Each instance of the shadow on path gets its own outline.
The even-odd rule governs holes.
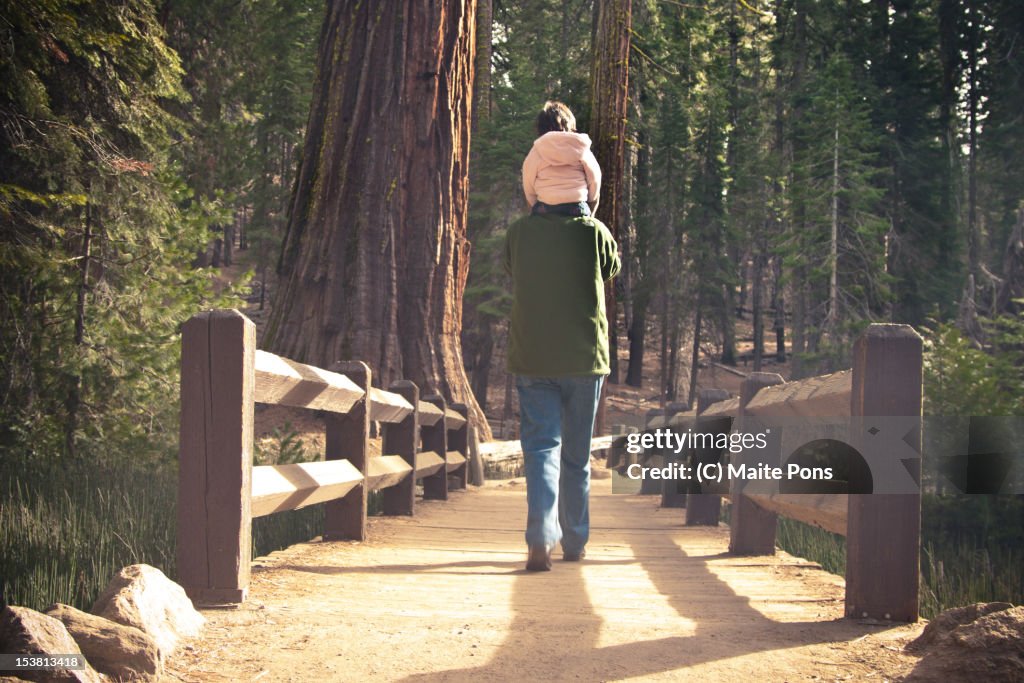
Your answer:
[[[566,563],[555,558],[553,572],[524,572],[521,560],[503,570],[499,561],[473,560],[432,564],[401,564],[361,567],[279,566],[295,571],[327,574],[361,572],[458,574],[470,581],[473,575],[515,575],[509,609],[514,617],[497,652],[480,666],[457,668],[408,676],[405,681],[498,680],[512,678],[521,680],[575,677],[585,680],[609,680],[671,672],[744,655],[831,642],[848,641],[879,629],[840,619],[804,621],[778,621],[767,617],[711,570],[711,561],[731,559],[739,561],[725,564],[728,572],[751,572],[753,586],[763,583],[755,573],[764,571],[769,562],[750,557],[750,563],[718,551],[704,555],[686,553],[672,537],[675,528],[655,534],[624,534],[622,529],[597,528],[590,547],[596,556],[579,563]],[[677,615],[695,624],[690,632],[610,645],[600,645],[605,622],[591,599],[590,590],[602,590],[600,567],[639,565],[652,585]],[[627,547],[632,558],[603,559],[598,548],[610,546]],[[765,602],[787,602],[787,596],[776,596]],[[699,677],[700,671],[688,671],[689,676]]]

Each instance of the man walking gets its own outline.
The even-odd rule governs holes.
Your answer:
[[[515,375],[521,414],[521,438],[527,483],[528,511],[526,537],[529,552],[526,570],[543,571],[551,569],[551,551],[560,540],[565,561],[582,560],[589,533],[590,444],[602,382],[609,371],[608,324],[605,311],[604,284],[621,270],[616,244],[607,227],[574,204],[560,204],[519,219],[508,228],[505,246],[505,266],[513,280],[513,302],[510,330],[508,370]]]

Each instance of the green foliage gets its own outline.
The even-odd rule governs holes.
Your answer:
[[[982,25],[978,27],[984,37],[979,46],[982,71],[978,79],[979,94],[983,101],[984,122],[978,151],[981,201],[981,212],[988,226],[989,261],[999,263],[1011,229],[1015,222],[1024,184],[1024,156],[1018,152],[1024,147],[1024,128],[1021,124],[1020,113],[1024,108],[1024,4],[1011,0],[992,0],[985,3],[972,3]],[[949,3],[962,12],[964,3]]]
[[[1024,317],[1004,316],[984,323],[990,342],[989,349],[977,348],[953,323],[939,323],[925,333],[924,362],[924,415],[942,418],[927,421],[926,443],[955,443],[967,426],[967,417],[988,415],[999,416],[1024,415],[1024,349],[1020,344],[1024,336]],[[938,470],[938,460],[927,453],[923,462],[925,486],[941,493],[946,485],[946,479]],[[989,497],[967,496],[970,500],[989,500]]]
[[[887,3],[887,17],[863,7],[863,34],[869,43],[850,50],[872,51],[870,74],[880,98],[872,109],[876,130],[884,136],[880,160],[891,169],[891,181],[886,187],[886,216],[892,223],[888,272],[894,277],[894,320],[917,325],[924,323],[926,313],[936,304],[949,313],[964,280],[960,259],[965,241],[956,207],[959,174],[956,146],[963,140],[950,139],[941,127],[940,111],[948,94],[942,87],[939,26],[932,0]]]
[[[214,297],[208,273],[189,266],[205,239],[206,224],[218,217],[214,205],[193,199],[171,157],[172,144],[184,134],[183,123],[166,109],[173,103],[185,103],[180,61],[167,44],[151,3],[141,0],[113,4],[51,0],[5,4],[0,39],[14,50],[0,65],[0,138],[0,214],[6,226],[0,241],[0,412],[0,450],[38,454],[166,456],[172,453],[177,421],[177,326],[203,306],[231,304],[233,291]]]
[[[1024,317],[1003,316],[985,325],[991,332],[992,345],[989,350],[977,349],[953,323],[940,323],[926,333],[924,364],[924,411],[926,415],[948,416],[995,415],[1024,415],[1024,376],[1020,370],[1024,365],[1024,352],[1020,341],[1024,336]]]
[[[245,241],[257,253],[252,261],[259,269],[273,262],[280,244],[299,146],[303,136],[312,88],[317,37],[325,5],[299,0],[216,0],[212,1],[182,0],[170,4],[167,41],[178,51],[189,77],[184,80],[193,104],[180,110],[192,133],[178,152],[187,178],[200,197],[252,214]],[[213,227],[229,222],[231,211]]]
[[[885,235],[888,229],[883,200],[888,170],[878,165],[880,137],[871,126],[871,87],[862,74],[857,75],[845,54],[833,54],[812,77],[802,96],[805,100],[804,117],[794,133],[800,140],[798,157],[794,159],[794,171],[802,181],[791,190],[794,201],[800,201],[806,214],[802,225],[794,226],[784,261],[791,267],[809,253],[827,254],[828,258],[809,263],[805,273],[816,301],[808,312],[816,327],[829,329],[832,345],[848,347],[863,326],[855,323],[879,319],[889,298],[889,278],[885,272]],[[836,309],[832,312],[828,282],[834,268],[837,276]],[[830,242],[833,226],[836,230],[836,250],[833,258]],[[849,334],[841,334],[837,327],[840,321],[847,326]]]

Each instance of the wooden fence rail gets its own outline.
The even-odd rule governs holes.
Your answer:
[[[730,500],[730,551],[736,554],[774,554],[777,516],[782,515],[846,536],[846,616],[916,622],[919,615],[920,491],[920,460],[907,465],[919,488],[913,493],[888,494],[786,493],[772,487],[734,481],[729,491],[704,484],[700,493],[690,492],[682,501],[675,481],[666,481],[661,500],[666,507],[686,507],[686,524],[717,525],[721,500]],[[739,397],[730,398],[718,390],[702,391],[696,412],[683,412],[680,405],[648,415],[647,429],[668,428],[696,423],[698,431],[710,432],[732,423],[741,430],[744,417],[921,417],[922,404],[922,344],[920,336],[909,325],[871,325],[855,344],[853,369],[789,383],[773,373],[753,373],[742,383]],[[719,451],[688,452],[691,466],[721,457]],[[907,443],[920,452],[920,430]],[[621,449],[613,449],[612,459],[621,458]]]
[[[199,604],[233,604],[245,600],[250,576],[252,518],[326,502],[324,539],[365,539],[367,493],[382,489],[384,515],[413,515],[415,508],[415,482],[422,479],[425,499],[448,499],[449,477],[456,488],[467,487],[469,448],[473,435],[464,404],[449,405],[438,395],[420,397],[417,385],[405,379],[394,383],[385,391],[372,386],[371,368],[360,362],[340,362],[328,371],[257,350],[254,323],[235,309],[199,313],[184,324],[182,334],[177,553],[178,577],[192,599]],[[253,421],[256,402],[324,411],[326,442],[324,461],[283,465],[253,466]],[[370,422],[381,423],[382,456],[369,456]]]

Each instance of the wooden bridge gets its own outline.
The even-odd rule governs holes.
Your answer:
[[[616,680],[634,677],[714,681],[743,675],[758,680],[858,680],[882,677],[910,666],[890,643],[908,637],[910,627],[890,624],[917,620],[919,495],[802,495],[732,491],[690,493],[683,502],[673,488],[660,497],[612,493],[610,479],[594,479],[591,541],[584,563],[556,562],[551,573],[524,572],[525,485],[498,481],[467,488],[467,460],[473,435],[462,406],[446,406],[440,397],[420,397],[413,383],[398,382],[385,391],[371,387],[370,369],[360,363],[339,365],[329,372],[256,351],[253,324],[235,311],[196,315],[184,328],[182,364],[182,424],[178,554],[179,580],[198,605],[238,605],[234,610],[206,610],[210,622],[203,640],[173,658],[170,673],[183,680],[479,680]],[[817,415],[920,415],[921,339],[904,326],[874,326],[858,343],[852,372],[783,385],[777,376],[754,374],[734,401],[703,401],[701,417],[781,413]],[[255,401],[326,410],[326,461],[300,465],[252,467],[252,416]],[[847,581],[773,548],[777,512],[846,533],[848,541]],[[257,559],[254,571],[249,558],[251,517],[326,501],[323,538]],[[384,517],[366,518],[366,497],[369,490],[384,489]],[[370,420],[381,423],[384,456],[369,456]],[[731,498],[732,529],[718,526],[718,506]],[[652,415],[652,427],[671,426],[681,415]],[[707,461],[708,453],[688,452],[691,462]]]

